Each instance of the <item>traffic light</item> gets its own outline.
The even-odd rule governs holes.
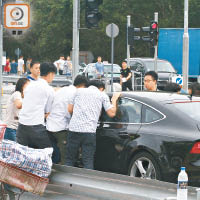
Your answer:
[[[151,42],[153,46],[156,46],[158,41],[158,23],[155,21],[151,21],[150,26],[150,34]]]
[[[158,41],[158,23],[156,21],[152,21],[151,20],[150,25],[149,27],[142,27],[142,31],[145,32],[149,33],[148,34],[148,36],[143,36],[142,39],[143,41],[150,42],[152,46],[156,46]]]
[[[85,16],[86,27],[89,28],[97,28],[98,26],[99,21],[102,19],[102,15],[99,11],[99,5],[103,3],[103,0],[85,0],[86,7]]]
[[[140,32],[140,28],[135,28],[131,26],[129,26],[128,29],[128,45],[133,46],[134,42],[134,40],[140,40],[140,36],[135,36],[135,32]]]

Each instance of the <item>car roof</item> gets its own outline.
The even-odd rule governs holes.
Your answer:
[[[111,65],[113,64],[112,63],[103,63],[103,64],[109,66],[107,65]],[[91,65],[95,65],[97,63],[90,63],[86,66]],[[120,67],[118,64],[114,63],[113,63],[114,64],[112,65],[116,65]]]
[[[135,58],[130,58],[130,61],[136,60],[147,61],[154,61],[155,59],[154,58],[146,57],[133,57]],[[157,58],[157,61],[165,61],[170,62],[168,60],[162,59]]]
[[[200,97],[194,97],[194,95],[191,99],[190,95],[186,94],[181,94],[166,92],[159,91],[155,92],[143,91],[136,91],[132,92],[122,92],[122,96],[124,97],[128,97],[133,98],[146,103],[153,102],[155,102],[163,104],[179,102],[197,101],[200,101]]]

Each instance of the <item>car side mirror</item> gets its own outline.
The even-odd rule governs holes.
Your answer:
[[[139,64],[136,68],[136,71],[139,72],[144,72],[144,66],[140,65]]]

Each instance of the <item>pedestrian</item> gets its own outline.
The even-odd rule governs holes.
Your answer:
[[[72,74],[72,62],[70,56],[67,56],[66,61],[65,59],[64,69],[65,73],[67,76],[71,76]]]
[[[196,82],[192,83],[190,86],[189,84],[188,94],[190,94],[192,96],[200,96],[200,84]]]
[[[149,71],[145,73],[144,80],[144,86],[147,91],[158,91],[157,86],[158,74],[154,71]]]
[[[10,64],[10,58],[6,58],[6,64],[4,68],[4,72],[7,74],[9,74],[11,69]]]
[[[100,56],[97,57],[97,62],[95,64],[96,75],[97,79],[100,79],[104,77],[104,64],[102,62],[102,57]]]
[[[24,63],[23,56],[20,56],[18,60],[18,75],[20,75],[21,76],[24,72]]]
[[[132,84],[132,74],[130,69],[127,65],[127,63],[128,62],[124,61],[122,62],[122,66],[120,78],[120,83],[122,86],[122,91],[127,91],[127,87],[130,91],[133,91]]]
[[[171,92],[180,93],[181,89],[181,86],[179,84],[171,82],[169,82],[165,85],[164,90],[164,91],[169,92]]]
[[[104,91],[105,87],[104,83],[98,80],[94,80],[89,83],[90,86],[87,88],[83,88],[77,89],[75,96],[69,101],[68,112],[73,113],[69,125],[69,131],[67,135],[67,146],[66,161],[66,165],[70,166],[74,166],[77,160],[77,158],[79,151],[80,146],[81,148],[82,160],[84,168],[93,169],[94,167],[94,155],[96,148],[96,131],[97,125],[101,112],[103,106],[105,110],[109,117],[114,117],[116,113],[117,105],[117,101],[121,93],[114,94],[112,98],[112,105],[108,97]]]
[[[40,63],[37,61],[32,61],[30,64],[30,72],[31,74],[27,76],[28,79],[32,81],[38,80],[40,75]]]
[[[30,70],[31,65],[30,67],[32,60],[32,58],[28,58],[26,62],[26,73],[29,74],[31,73]]]
[[[24,96],[24,90],[28,84],[29,82],[30,81],[26,78],[20,78],[17,82],[16,84],[15,91],[10,97],[7,104],[6,109],[6,115],[5,122],[7,126],[4,136],[4,139],[13,140],[11,141],[16,141],[16,132],[18,125],[18,118],[19,112],[22,107],[22,99]]]
[[[47,133],[45,126],[44,127],[45,121],[45,117],[47,117],[51,109],[54,97],[54,89],[49,85],[52,81],[56,72],[56,68],[53,63],[42,63],[40,66],[40,72],[41,78],[36,81],[31,81],[27,87],[24,92],[24,96],[22,108],[19,114],[19,125],[17,131],[17,141],[18,143],[32,148],[41,149],[52,146]]]
[[[10,73],[13,74],[17,74],[17,69],[18,65],[15,60],[14,58],[11,63],[11,69]]]
[[[68,111],[68,107],[69,99],[74,97],[73,96],[75,95],[77,87],[78,88],[82,88],[87,86],[88,82],[85,76],[79,75],[75,78],[73,85],[63,87],[56,92],[55,95],[51,110],[49,115],[47,118],[46,127],[48,131],[54,150],[52,159],[54,163],[62,162],[60,163],[65,165],[66,161],[66,140],[67,132],[69,124],[71,117],[70,113]],[[60,158],[60,154],[61,156],[61,161]]]
[[[63,55],[61,55],[59,60],[58,60],[54,62],[57,66],[57,69],[59,73],[59,75],[63,75],[64,66],[65,62],[65,59]]]

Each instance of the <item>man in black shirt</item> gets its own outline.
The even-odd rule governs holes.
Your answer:
[[[132,84],[132,74],[130,68],[127,67],[127,63],[128,62],[124,61],[122,62],[122,66],[120,78],[120,83],[122,86],[122,91],[126,91],[127,89],[127,88],[131,91],[133,91]]]

